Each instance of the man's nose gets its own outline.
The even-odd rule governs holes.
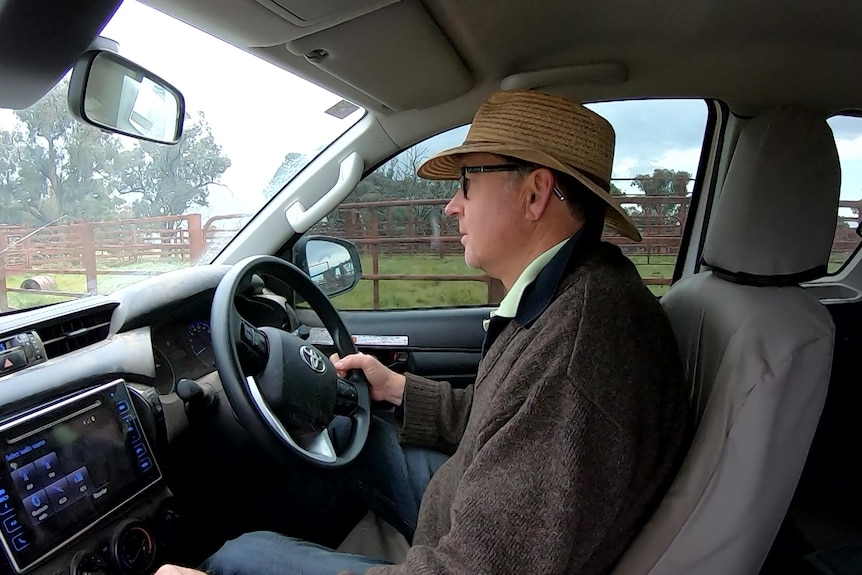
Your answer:
[[[454,217],[461,212],[461,206],[460,199],[463,197],[460,188],[447,204],[444,209],[444,214],[450,217]]]

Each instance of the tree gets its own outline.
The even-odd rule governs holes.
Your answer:
[[[120,162],[121,150],[117,139],[76,120],[69,114],[66,101],[67,82],[62,82],[33,107],[15,113],[18,123],[9,130],[0,130],[0,202],[4,206],[0,213],[0,223],[15,224],[48,224],[62,217],[67,221],[98,220],[110,218],[120,202],[110,191],[118,184],[117,167]]]
[[[125,195],[140,194],[132,204],[132,213],[137,216],[150,216],[183,214],[191,207],[208,205],[208,186],[216,183],[231,164],[215,140],[203,114],[199,114],[195,121],[187,122],[181,142],[173,146],[121,139],[76,120],[69,113],[66,98],[68,83],[64,80],[34,106],[16,113],[17,124],[8,130],[0,131],[0,223],[27,225],[45,225],[62,218],[64,222],[115,220],[122,211]]]
[[[305,155],[295,152],[290,152],[285,157],[282,163],[278,168],[263,192],[266,199],[271,199],[278,192],[308,163],[308,159]]]
[[[118,195],[141,194],[132,204],[133,213],[139,217],[150,217],[185,214],[191,207],[208,205],[209,186],[217,184],[220,177],[231,165],[230,159],[222,153],[221,146],[216,143],[204,114],[200,112],[193,122],[186,121],[183,136],[178,144],[170,146],[142,141],[132,149],[123,152],[123,172],[121,185],[117,186],[116,191]]]
[[[636,176],[633,182],[645,195],[653,197],[659,196],[682,197],[687,196],[687,185],[691,178],[691,173],[684,171],[677,171],[669,169],[656,168],[652,175],[644,174]],[[644,204],[644,215],[663,215],[664,219],[676,216],[679,212],[680,204],[676,202],[661,203],[660,214],[654,204]],[[673,223],[669,220],[665,223]]]

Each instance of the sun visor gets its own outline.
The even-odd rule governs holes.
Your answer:
[[[97,36],[120,4],[120,0],[80,0],[57,2],[53,0],[0,0],[0,108],[23,109],[32,105],[53,88]]]
[[[374,11],[398,1],[399,0],[256,0],[261,4],[298,27],[321,26],[331,26],[342,22]]]
[[[285,45],[292,54],[303,56],[317,67],[395,111],[426,108],[462,95],[473,86],[472,76],[446,37],[422,5],[418,1],[406,0],[290,42]]]

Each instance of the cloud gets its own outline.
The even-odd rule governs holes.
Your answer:
[[[587,106],[606,118],[614,127],[616,134],[616,158],[641,158],[660,159],[664,154],[677,150],[700,149],[702,145],[708,112],[706,104],[703,100],[677,99],[679,100],[644,100],[595,103]]]

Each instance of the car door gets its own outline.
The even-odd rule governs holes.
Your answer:
[[[366,175],[347,198],[307,233],[351,240],[361,253],[362,279],[353,291],[332,298],[361,352],[373,354],[389,367],[466,387],[475,380],[484,336],[483,322],[505,294],[501,283],[465,265],[457,221],[443,215],[444,206],[457,190],[457,182],[426,181],[416,177],[416,170],[423,160],[438,151],[462,143],[469,127],[464,125],[424,141],[389,159]],[[606,231],[606,240],[618,244],[637,266],[646,284],[658,296],[665,292],[673,278],[678,254],[683,249],[685,224],[705,143],[711,141],[710,105],[702,100],[613,101],[590,106],[613,123],[617,136],[612,192],[637,222],[645,238],[639,245]],[[311,311],[298,309],[301,321],[312,328],[311,340],[331,352],[330,341]]]

